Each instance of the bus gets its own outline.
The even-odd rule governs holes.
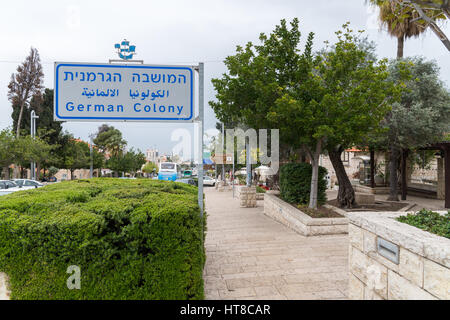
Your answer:
[[[192,177],[192,170],[184,170],[183,172],[183,176],[184,178],[188,178]]]
[[[168,162],[163,162],[159,164],[158,180],[167,180],[174,181],[177,179],[178,175],[178,166],[176,163]]]

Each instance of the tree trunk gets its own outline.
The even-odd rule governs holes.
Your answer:
[[[397,59],[403,58],[404,42],[404,36],[402,35],[397,38]]]
[[[309,149],[308,148],[308,153],[311,159],[312,169],[311,188],[310,193],[310,197],[309,208],[313,209],[317,209],[318,205],[318,188],[319,166],[319,160],[322,149],[322,139],[319,139],[319,140],[316,145],[316,147],[314,153],[309,151]]]
[[[348,177],[341,159],[341,155],[342,151],[340,150],[333,150],[329,152],[329,156],[336,174],[338,180],[339,186],[338,196],[337,199],[340,207],[352,208],[352,206],[356,205],[355,198],[355,193],[350,181]]]
[[[408,149],[404,149],[402,150],[401,167],[401,191],[402,193],[401,198],[402,200],[406,200],[407,196],[407,158],[409,150]]]
[[[16,133],[16,137],[19,138],[20,136],[20,127],[22,119],[23,111],[25,103],[23,102],[22,101],[20,108],[19,115],[17,123]]]
[[[39,181],[40,179],[40,170],[41,172],[40,164],[38,161],[36,164],[36,172],[37,170],[36,176],[36,180]]]
[[[370,148],[370,178],[371,188],[375,188],[375,156],[373,148]]]
[[[15,164],[14,163],[13,174],[13,178],[20,178],[20,174],[19,167]]]
[[[71,169],[70,170],[71,179],[69,180],[73,180],[73,171],[75,170]]]
[[[398,186],[397,169],[398,155],[398,151],[396,147],[392,145],[391,149],[391,153],[389,166],[390,170],[390,191],[388,199],[390,201],[399,201],[398,196]]]
[[[10,180],[10,173],[9,166],[4,166],[3,169],[4,175],[4,179],[6,180]]]
[[[312,165],[312,173],[311,184],[310,197],[309,208],[316,209],[317,209],[318,188],[318,174],[319,168],[318,157],[313,157],[312,161],[311,159]]]

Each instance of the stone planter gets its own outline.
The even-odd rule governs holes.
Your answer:
[[[256,195],[256,187],[251,187],[241,186],[238,188],[238,192],[237,192],[240,203],[240,207],[249,208],[255,207],[257,206]]]
[[[266,193],[264,199],[264,214],[279,222],[300,234],[307,236],[321,235],[340,234],[344,234],[348,232],[348,219],[344,217],[342,218],[313,218],[287,203],[275,195],[270,193]]]
[[[371,205],[375,203],[375,194],[362,192],[355,192],[355,200],[357,204],[362,205]]]
[[[256,193],[256,200],[264,200],[264,197],[265,193]]]
[[[434,300],[439,299],[446,300],[450,299],[450,239],[438,236],[401,222],[394,220],[405,212],[377,213],[364,212],[347,214],[350,220],[349,229],[349,298],[369,300],[376,299],[401,300],[428,299]]]
[[[389,187],[383,186],[377,186],[374,188],[369,187],[371,186],[367,186],[356,184],[352,186],[354,187],[355,192],[369,193],[374,194],[389,194]]]

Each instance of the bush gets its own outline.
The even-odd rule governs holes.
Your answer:
[[[280,195],[282,199],[289,203],[296,204],[308,204],[310,196],[312,171],[312,166],[308,163],[289,163],[280,167]],[[326,189],[327,183],[326,178],[327,170],[323,167],[319,167],[318,192],[318,204],[321,205],[326,202]]]
[[[411,225],[424,230],[450,239],[450,211],[444,215],[440,215],[439,213],[429,210],[423,209],[415,214],[409,214],[397,218],[398,221]]]
[[[105,178],[63,182],[38,189],[19,192],[0,197],[0,271],[8,273],[13,299],[203,299],[203,285],[202,274],[205,258],[202,235],[202,223],[197,202],[197,188],[185,184],[151,180],[128,180]],[[69,275],[66,270],[71,264],[81,268],[81,289],[68,290],[66,283]]]
[[[238,179],[240,185],[245,185],[246,183],[246,175],[240,174],[234,176]]]
[[[259,193],[265,193],[266,191],[266,189],[265,189],[260,186],[256,186],[256,192]]]

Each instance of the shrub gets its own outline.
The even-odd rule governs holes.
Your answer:
[[[265,193],[266,191],[266,189],[265,189],[260,186],[256,186],[256,192],[259,193]]]
[[[199,216],[196,188],[185,184],[151,180],[127,180],[106,178],[62,182],[39,189],[17,192],[0,198],[0,271],[8,273],[13,299],[203,299],[202,273],[205,257],[201,231],[203,222]],[[81,268],[81,289],[69,290],[66,285],[69,275],[66,270],[71,264]]]
[[[397,218],[398,221],[411,225],[424,230],[450,239],[450,211],[444,215],[440,215],[439,213],[429,210],[423,209],[415,214],[409,214]]]
[[[308,163],[289,163],[280,167],[280,195],[282,199],[289,203],[296,204],[305,204],[309,203],[310,193],[311,188],[312,166]],[[327,170],[323,167],[319,167],[318,192],[318,204],[324,204],[326,201],[326,189],[327,183],[326,178]]]
[[[238,180],[240,185],[245,185],[246,183],[246,175],[240,174],[239,174],[235,176]]]

